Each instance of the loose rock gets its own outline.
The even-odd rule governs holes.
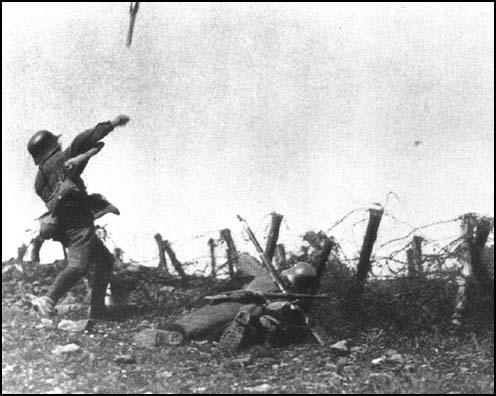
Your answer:
[[[78,345],[72,343],[70,344],[64,345],[60,345],[55,348],[50,352],[55,355],[59,355],[77,352],[81,349]]]
[[[249,392],[259,393],[268,392],[273,388],[268,384],[263,384],[253,387],[246,387],[243,389]]]
[[[385,356],[381,356],[381,357],[374,359],[371,361],[372,366],[377,366],[381,364],[386,361],[386,357]]]
[[[136,360],[132,355],[128,354],[124,354],[122,355],[118,355],[114,358],[114,362],[119,363],[129,364],[133,364],[136,363]]]
[[[334,344],[330,347],[331,351],[336,353],[339,354],[347,354],[349,351],[348,342],[347,340],[343,340]]]

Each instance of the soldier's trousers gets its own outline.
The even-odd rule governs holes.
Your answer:
[[[70,229],[65,231],[62,242],[68,251],[67,258],[67,267],[59,273],[49,291],[48,296],[56,302],[65,294],[82,278],[87,276],[89,281],[91,292],[90,318],[96,318],[103,314],[104,310],[104,302],[106,289],[111,277],[114,258],[102,242],[96,235],[93,227],[84,227],[86,228]]]

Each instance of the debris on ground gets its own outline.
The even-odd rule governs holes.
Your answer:
[[[82,348],[81,347],[73,343],[65,345],[60,345],[55,348],[52,350],[52,354],[57,355],[59,355],[69,353],[73,353],[78,351]]]

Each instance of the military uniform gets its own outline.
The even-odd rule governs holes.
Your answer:
[[[83,277],[89,275],[92,292],[90,318],[97,318],[103,316],[105,291],[110,280],[114,260],[112,255],[95,234],[94,217],[84,183],[81,178],[81,174],[89,161],[83,161],[71,173],[71,179],[81,192],[77,200],[70,201],[61,206],[57,213],[58,223],[58,230],[54,239],[60,241],[67,249],[67,266],[56,278],[49,291],[48,296],[55,303]],[[64,177],[64,163],[68,160],[89,150],[97,145],[99,141],[114,129],[112,122],[104,122],[91,129],[84,131],[77,136],[65,151],[56,150],[39,163],[39,169],[35,182],[35,191],[47,205],[59,181]]]

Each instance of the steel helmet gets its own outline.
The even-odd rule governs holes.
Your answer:
[[[45,130],[40,130],[33,135],[30,139],[27,146],[29,152],[32,156],[36,165],[45,160],[57,149],[59,145],[58,140],[61,135],[55,135],[49,131]]]
[[[283,273],[291,283],[291,284],[297,286],[295,285],[303,283],[312,282],[317,277],[317,273],[315,269],[311,264],[304,262],[298,262],[292,267],[287,270],[283,271]]]

